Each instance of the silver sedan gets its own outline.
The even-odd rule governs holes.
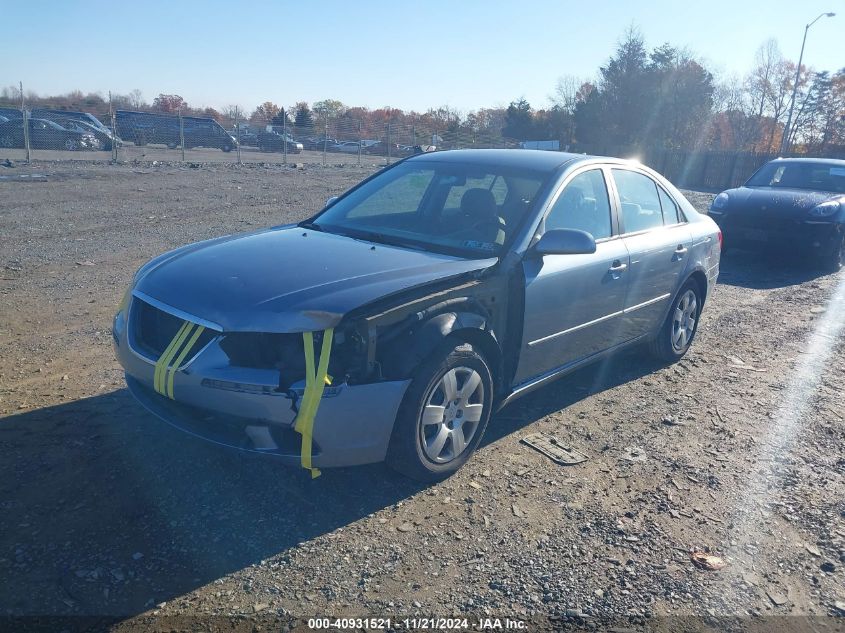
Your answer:
[[[670,363],[681,358],[693,343],[702,311],[713,290],[719,270],[721,235],[713,220],[698,213],[672,184],[639,163],[615,159],[529,150],[464,150],[428,153],[408,158],[369,177],[302,223],[188,245],[155,258],[139,270],[114,321],[114,343],[131,391],[144,406],[166,421],[197,436],[240,449],[271,454],[318,475],[319,468],[383,461],[409,476],[430,482],[457,471],[479,445],[492,412],[577,368],[635,344],[647,344],[656,356]]]

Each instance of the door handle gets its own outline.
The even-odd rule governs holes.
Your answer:
[[[680,244],[675,250],[675,254],[681,256],[687,253],[688,249],[682,244]]]
[[[618,273],[623,271],[627,269],[627,264],[623,263],[619,260],[615,260],[609,269],[609,272],[614,273]]]

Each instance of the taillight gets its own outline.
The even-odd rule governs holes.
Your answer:
[[[718,234],[718,239],[720,250],[720,252],[723,248],[723,237],[722,232],[723,231],[719,230],[717,236]]]

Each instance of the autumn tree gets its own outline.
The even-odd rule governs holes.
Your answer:
[[[250,121],[259,124],[266,124],[272,122],[273,118],[277,116],[281,110],[279,106],[272,102],[266,101],[255,108],[250,117]]]
[[[345,112],[346,106],[340,101],[332,99],[327,99],[313,103],[312,111],[317,114],[321,120],[328,117],[330,119],[338,118]]]
[[[159,94],[153,101],[152,108],[157,111],[165,113],[176,113],[181,111],[187,109],[188,105],[186,101],[181,96],[172,94]]]

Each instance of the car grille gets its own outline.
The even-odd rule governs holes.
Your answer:
[[[132,349],[153,361],[158,360],[184,323],[184,320],[160,309],[136,297],[133,297],[130,313],[130,330]],[[217,336],[218,332],[210,329],[205,329],[192,348],[199,351]]]
[[[761,229],[771,232],[787,232],[793,230],[802,223],[792,218],[783,218],[767,216],[762,213],[754,214],[734,213],[727,218],[726,224],[730,226],[738,228]]]

